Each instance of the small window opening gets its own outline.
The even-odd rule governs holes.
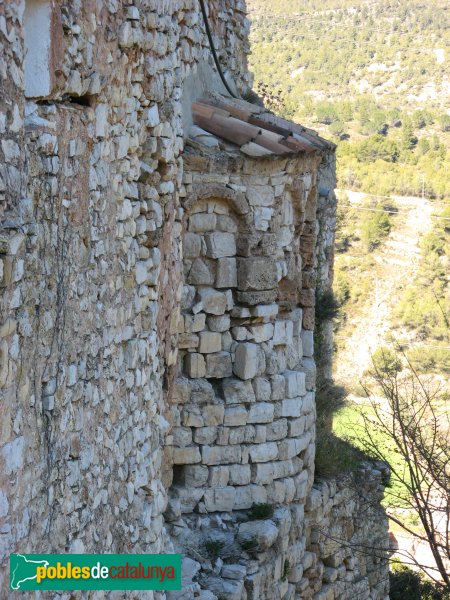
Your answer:
[[[83,106],[92,106],[95,100],[96,95],[91,95],[85,94],[87,95],[79,96],[70,96],[69,98],[69,102],[73,104],[77,104]]]

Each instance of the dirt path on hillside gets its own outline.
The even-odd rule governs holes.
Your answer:
[[[379,249],[375,250],[372,255],[376,263],[375,284],[357,317],[351,321],[353,327],[350,333],[338,333],[337,338],[341,347],[336,357],[335,376],[338,381],[345,383],[358,381],[370,365],[372,353],[381,345],[386,343],[391,326],[391,314],[399,297],[399,290],[413,279],[417,271],[420,257],[419,240],[421,235],[430,231],[432,224],[433,205],[427,200],[423,198],[392,196],[400,212],[393,217],[391,233]],[[365,196],[363,193],[343,190],[350,204],[357,206]]]

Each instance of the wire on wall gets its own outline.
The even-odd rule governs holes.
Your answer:
[[[212,55],[221,80],[229,94],[234,98],[238,98],[237,97],[230,88],[228,82],[227,82],[223,72],[217,55],[212,36],[206,11],[204,0],[199,0],[204,23]]]

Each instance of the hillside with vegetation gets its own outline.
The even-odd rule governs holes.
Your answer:
[[[370,2],[362,0],[324,0],[319,4],[311,0],[248,0],[252,44],[251,67],[255,76],[255,88],[277,112],[313,128],[337,143],[337,170],[340,193],[336,251],[335,293],[341,308],[337,338],[339,371],[347,381],[350,372],[356,382],[364,370],[376,345],[398,339],[421,370],[441,373],[450,370],[448,327],[450,304],[450,5],[442,0],[407,0]],[[395,201],[392,194],[403,197]]]
[[[423,191],[429,198],[450,198],[450,183],[447,173],[450,169],[450,120],[449,107],[450,85],[449,51],[450,45],[450,4],[440,1],[365,2],[360,0],[325,0],[319,4],[313,1],[267,0],[249,0],[252,48],[251,67],[255,75],[255,89],[281,114],[316,129],[321,133],[338,141],[338,186],[376,194],[421,195]]]

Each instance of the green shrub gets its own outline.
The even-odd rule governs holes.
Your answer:
[[[248,539],[250,540],[246,540],[241,543],[241,547],[247,552],[249,553],[253,553],[257,551],[258,546],[257,541],[253,539]]]
[[[273,505],[265,503],[257,503],[253,504],[249,510],[249,520],[259,520],[268,519],[273,516],[274,509]]]
[[[357,468],[362,461],[368,457],[350,443],[325,430],[317,429],[316,441],[315,474],[318,477],[334,477],[340,474],[351,471]]]
[[[426,580],[422,574],[412,570],[406,566],[398,562],[394,562],[391,566],[391,571],[389,576],[390,584],[390,600],[450,600],[450,594],[433,582]]]
[[[383,346],[376,349],[372,356],[373,369],[378,373],[383,375],[392,376],[402,371],[402,363],[395,351],[387,347]]]
[[[379,203],[374,207],[374,212],[367,212],[367,216],[361,220],[361,239],[366,248],[369,252],[376,248],[390,232],[391,228],[391,221],[390,214],[382,211],[385,211],[383,204]]]
[[[210,558],[214,559],[218,558],[225,545],[222,541],[218,540],[211,539],[204,541],[204,547]]]
[[[340,307],[338,302],[332,290],[328,290],[317,294],[315,311],[316,321],[320,323],[324,321],[330,320],[338,316]]]

